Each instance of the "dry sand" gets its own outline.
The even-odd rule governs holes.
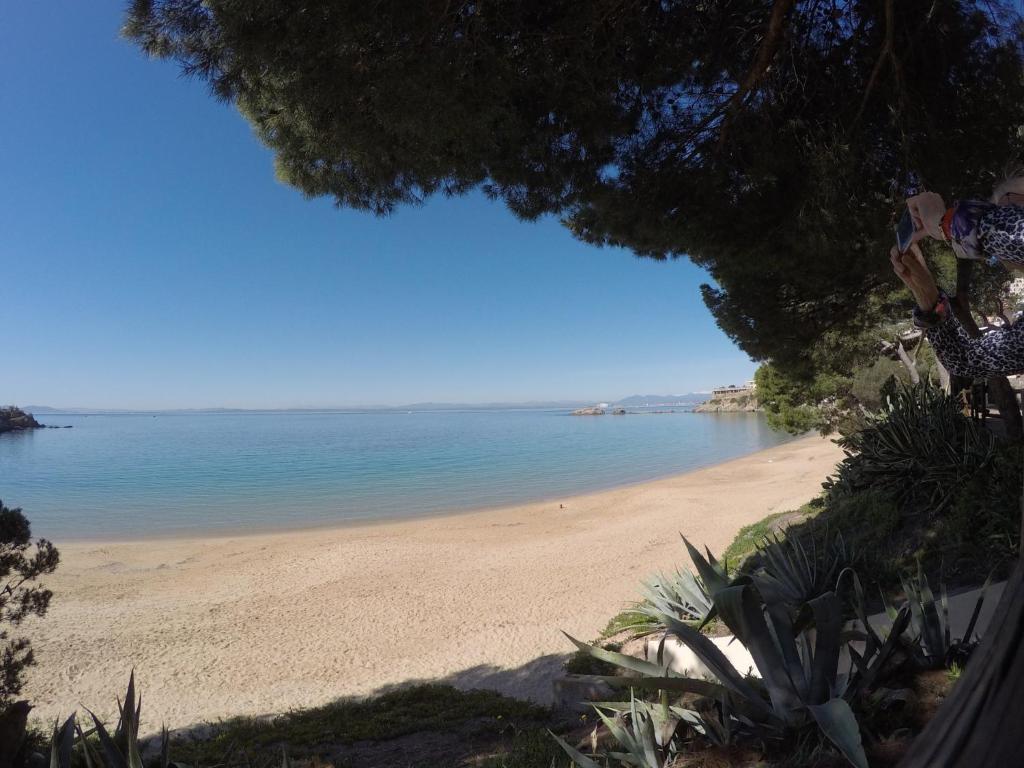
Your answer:
[[[559,630],[589,640],[634,597],[640,577],[686,560],[677,532],[720,553],[741,527],[771,512],[792,509],[811,499],[842,454],[837,445],[817,437],[807,437],[717,466],[643,484],[553,501],[444,517],[296,532],[148,541],[59,543],[63,563],[47,584],[55,593],[49,616],[29,626],[38,660],[24,693],[37,705],[33,715],[50,718],[84,705],[109,714],[133,667],[143,691],[143,725],[179,727],[235,714],[260,714],[319,704],[413,680],[441,680],[463,687],[486,687],[543,701],[550,696],[551,678],[570,646]]]

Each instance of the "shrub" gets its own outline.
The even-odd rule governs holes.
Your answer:
[[[1006,445],[999,448],[983,472],[976,473],[958,489],[950,508],[941,521],[940,537],[947,543],[946,563],[955,565],[957,570],[972,572],[979,576],[983,570],[995,567],[1000,571],[1019,557],[1022,483],[1022,455],[1024,451],[1019,445]]]
[[[911,386],[895,383],[886,393],[886,406],[880,413],[869,416],[865,425],[840,439],[839,443],[848,454],[826,486],[831,496],[850,495],[870,489],[893,491],[900,503],[915,509],[928,509],[936,513],[947,507],[962,483],[991,460],[996,448],[996,439],[990,432],[962,414],[958,401],[927,382]]]
[[[11,636],[11,628],[17,627],[29,616],[44,616],[48,608],[53,593],[35,582],[42,576],[54,572],[59,562],[59,552],[49,541],[42,539],[32,542],[30,523],[19,508],[7,508],[0,500],[0,585],[0,650],[0,712],[9,706],[22,687],[24,670],[36,662],[28,638]]]

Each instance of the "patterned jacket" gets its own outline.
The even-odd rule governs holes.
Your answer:
[[[943,294],[935,313],[925,313],[915,308],[914,321],[918,327],[923,328],[939,359],[950,373],[966,377],[987,377],[1024,372],[1024,321],[990,331],[977,339],[969,336],[951,310],[948,298]],[[983,259],[993,263],[1004,261],[1024,266],[1024,206],[1002,206],[976,201],[961,201],[951,209],[948,230],[951,244],[959,258]]]

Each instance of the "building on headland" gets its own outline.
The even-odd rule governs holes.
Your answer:
[[[746,394],[753,395],[756,388],[755,381],[751,380],[742,385],[731,385],[712,389],[712,398],[735,396]]]
[[[749,381],[742,385],[732,385],[714,388],[711,393],[711,398],[695,408],[695,412],[750,412],[760,410],[756,395],[756,386],[754,381]]]

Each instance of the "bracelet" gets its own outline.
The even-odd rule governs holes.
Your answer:
[[[945,319],[950,309],[947,296],[940,290],[938,299],[932,307],[927,310],[922,310],[919,306],[915,306],[913,312],[913,322],[916,328],[926,329],[934,327],[942,323]]]

